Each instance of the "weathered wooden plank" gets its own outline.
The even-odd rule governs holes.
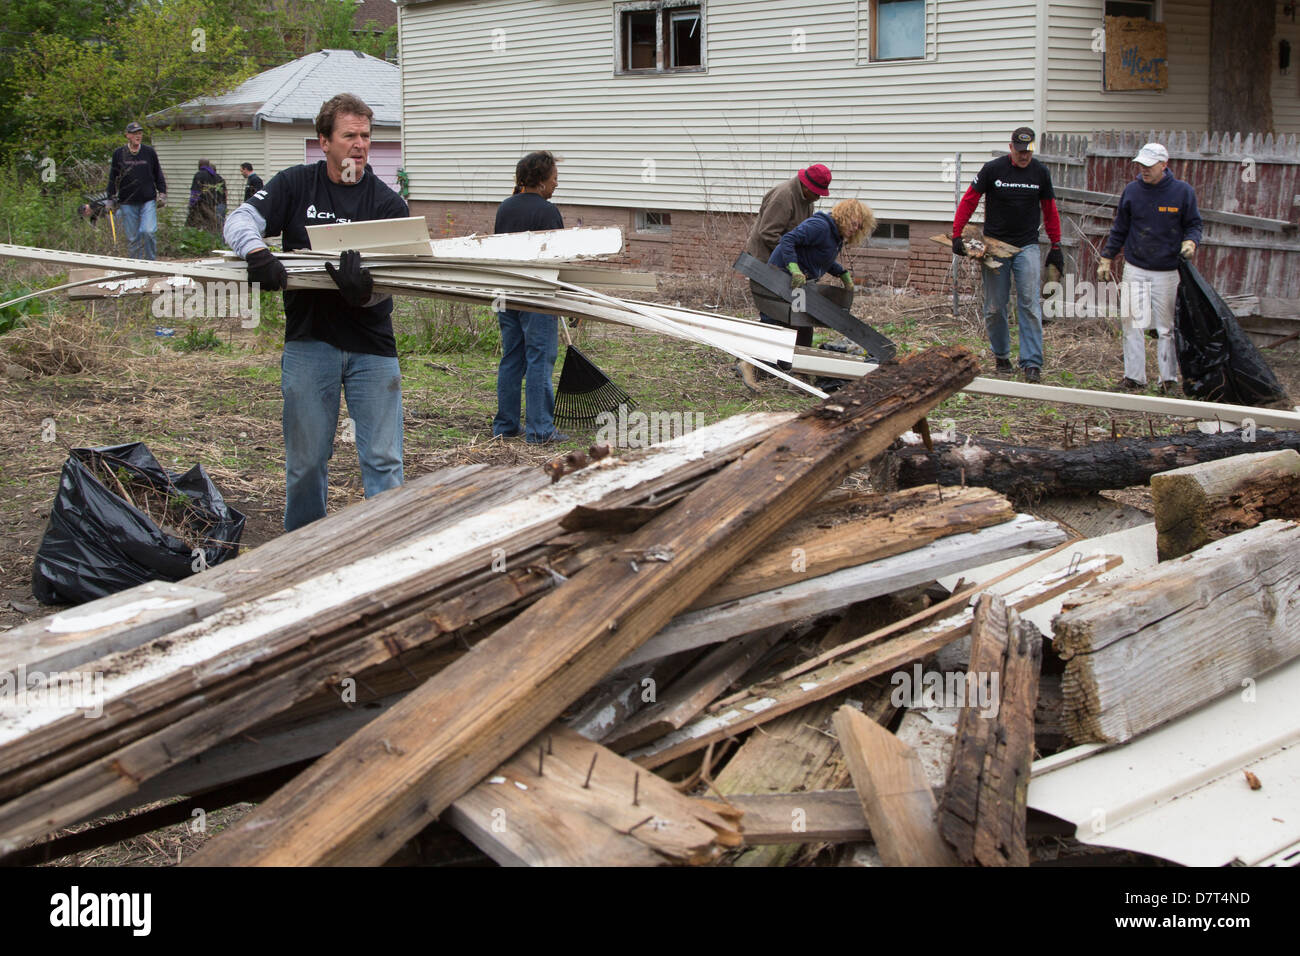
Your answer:
[[[984,593],[975,610],[965,704],[961,707],[951,765],[938,810],[938,829],[963,862],[992,866],[1029,866],[1026,838],[1026,800],[1034,746],[1034,713],[1042,654],[1042,636],[1030,622],[1023,622],[999,595]],[[980,694],[974,692],[978,683],[983,685]]]
[[[891,866],[958,866],[959,862],[938,831],[934,817],[936,802],[914,752],[891,733],[852,708],[843,706],[834,717],[835,728],[875,843],[885,864]]]
[[[840,843],[866,841],[870,836],[866,820],[857,792],[851,789],[829,789],[787,793],[727,794],[727,802],[743,812],[740,823],[744,843],[749,846],[785,845],[821,842]]]
[[[742,699],[730,698],[725,709],[696,719],[677,731],[627,755],[644,766],[656,767],[767,721],[919,659],[969,633],[972,611],[968,608],[923,627],[893,637],[794,677],[755,685]],[[1083,560],[1072,570],[1062,569],[1005,596],[1019,612],[1079,587],[1120,563],[1120,558],[1097,556]]]
[[[984,488],[941,489],[930,487],[907,493],[891,493],[856,501],[831,513],[823,511],[799,519],[765,545],[764,553],[745,563],[696,603],[696,607],[709,607],[851,567],[912,551],[927,541],[1001,524],[1015,519],[1015,510],[1003,496]]]
[[[671,863],[699,865],[713,861],[724,850],[742,843],[735,811],[723,804],[683,796],[668,782],[562,726],[554,724],[483,781],[453,802],[440,817],[502,865],[551,866],[653,866]]]
[[[1075,743],[1116,743],[1170,720],[1219,695],[1241,690],[1242,685],[1300,654],[1300,525],[1273,520],[1116,582],[1088,587],[1053,620],[1054,648],[1067,660],[1062,684],[1065,732]]]
[[[210,841],[194,860],[207,864],[356,863],[380,861],[559,715],[563,708],[775,532],[853,469],[884,449],[894,436],[974,375],[975,358],[962,349],[934,349],[875,374],[773,432],[763,443],[629,538],[625,555],[584,569],[467,656],[446,668],[385,715],[368,725],[234,827]]]
[[[860,707],[868,718],[878,723],[888,723],[895,713],[889,686],[883,681],[875,681],[862,688],[813,703],[772,721],[755,734],[751,734],[718,774],[713,788],[725,796],[735,792],[791,792],[841,788],[849,783],[848,771],[832,733],[832,717],[841,706]],[[815,842],[813,836],[802,840],[790,840],[748,849],[735,859],[734,865],[746,867],[790,866],[802,850],[801,844]],[[806,821],[791,815],[786,821],[788,829]]]
[[[266,660],[320,634],[366,620],[470,574],[489,575],[515,554],[559,534],[559,521],[574,505],[602,500],[611,506],[633,502],[679,480],[706,472],[741,451],[769,429],[772,418],[748,416],[725,427],[710,426],[654,448],[634,462],[614,458],[537,489],[522,481],[523,494],[498,485],[492,506],[487,487],[442,510],[439,520],[425,533],[380,552],[296,581],[280,590],[228,607],[196,624],[171,633],[128,654],[105,660],[104,712],[93,728],[99,733],[227,675],[249,659]],[[48,709],[0,717],[0,771],[7,771],[51,751],[53,741],[80,740],[90,731],[72,709]],[[249,554],[251,566],[231,568],[217,581],[227,582],[244,570],[254,580],[281,551],[273,546],[268,554]]]
[[[1066,537],[1057,524],[1018,514],[1012,522],[938,539],[913,550],[731,602],[685,613],[626,659],[625,667],[672,653],[708,645],[779,622],[792,622],[811,615],[832,611],[850,603],[893,592],[949,574],[1035,550],[1054,547]]]
[[[1257,525],[1270,518],[1300,519],[1300,454],[1291,448],[1274,451],[1239,455],[1231,458],[1188,466],[1154,475],[1150,482],[1157,536],[1157,552],[1160,560],[1168,560],[1195,551],[1209,542]]]
[[[46,673],[79,667],[109,653],[128,650],[202,618],[225,603],[225,594],[179,582],[155,581],[71,608],[15,628],[4,634],[0,667],[11,673],[40,671]]]
[[[620,753],[658,738],[679,728],[703,711],[705,707],[754,665],[786,631],[784,625],[762,630],[726,643],[706,655],[686,673],[676,678],[661,699],[639,711],[601,739],[603,744]]]

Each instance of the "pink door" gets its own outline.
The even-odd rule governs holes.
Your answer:
[[[396,191],[399,189],[396,172],[401,165],[401,141],[386,141],[372,140],[369,158],[369,163],[379,178]],[[314,163],[324,158],[317,141],[308,138],[305,142],[305,163]]]

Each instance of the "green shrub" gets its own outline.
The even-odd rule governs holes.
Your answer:
[[[222,343],[219,337],[210,329],[202,329],[191,325],[184,336],[174,339],[172,346],[176,351],[189,352],[209,350],[221,347]]]

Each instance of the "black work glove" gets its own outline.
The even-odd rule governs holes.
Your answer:
[[[1064,263],[1062,250],[1059,245],[1053,245],[1047,255],[1045,262],[1047,266],[1055,266],[1063,275],[1064,271]]]
[[[952,251],[955,256],[965,256],[966,254],[964,243],[961,237],[952,237]]]
[[[263,248],[250,253],[246,258],[246,262],[250,281],[258,283],[263,291],[273,291],[282,290],[287,287],[287,271],[281,262],[267,249]]]
[[[361,254],[354,250],[347,250],[341,254],[339,267],[335,268],[332,262],[326,262],[325,267],[331,278],[338,287],[345,301],[353,307],[363,306],[372,296],[374,283],[370,271],[361,267]]]

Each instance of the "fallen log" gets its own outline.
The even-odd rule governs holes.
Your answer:
[[[1147,484],[1155,473],[1243,454],[1291,448],[1300,451],[1300,431],[1257,431],[1250,429],[1213,435],[1193,434],[1142,439],[1126,438],[1100,441],[1065,450],[1013,445],[990,439],[959,435],[957,442],[936,443],[933,454],[917,445],[893,450],[872,465],[872,487],[883,489],[912,487],[927,484],[980,486],[997,490],[1022,503],[1056,495],[1080,495]]]
[[[1151,478],[1151,490],[1155,513],[1158,558],[1162,561],[1188,554],[1213,541],[1257,525],[1270,518],[1300,519],[1300,454],[1289,448],[1196,464],[1155,475]]]
[[[1062,685],[1065,733],[1076,743],[1117,743],[1172,719],[1220,695],[1239,690],[1274,667],[1300,655],[1300,607],[1294,599],[1300,584],[1300,525],[1274,520],[1211,544],[1183,558],[1158,565],[1114,583],[1094,585],[1079,593],[1068,608],[1053,619],[1054,648],[1066,662]]]
[[[627,539],[624,552],[583,569],[466,656],[453,663],[337,748],[235,826],[210,841],[192,860],[201,864],[360,864],[380,862],[558,716],[566,706],[845,475],[885,449],[895,436],[976,375],[977,361],[966,349],[938,348],[885,368],[775,430],[764,442]]]

